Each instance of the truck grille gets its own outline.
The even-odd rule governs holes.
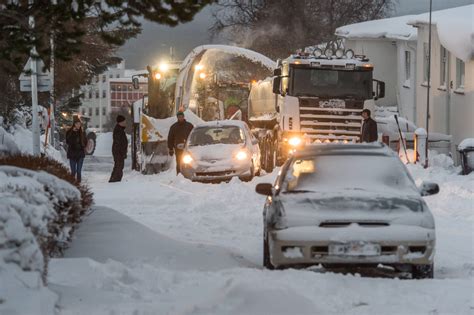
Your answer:
[[[359,140],[362,123],[361,115],[362,109],[327,107],[325,108],[309,106],[302,106],[300,109],[300,124],[301,130],[308,137],[315,140],[318,139],[323,140],[327,139],[332,140],[340,140],[357,141]]]

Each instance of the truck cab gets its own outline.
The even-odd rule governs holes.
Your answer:
[[[293,55],[279,63],[274,73],[273,86],[273,92],[284,97],[278,110],[280,114],[280,126],[285,138],[285,134],[303,136],[306,142],[358,142],[362,125],[361,112],[364,108],[374,109],[374,100],[384,96],[384,83],[373,79],[373,66],[365,56],[354,56],[351,50],[345,53],[338,50],[334,56],[331,49],[327,49],[324,54],[317,52],[313,55],[303,54]]]

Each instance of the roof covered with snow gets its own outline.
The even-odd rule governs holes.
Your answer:
[[[437,26],[438,34],[441,44],[457,57],[465,61],[474,59],[474,4],[432,12],[432,23]],[[336,29],[335,34],[338,36],[349,39],[380,39],[405,40],[417,40],[417,29],[412,26],[429,23],[429,13],[424,13],[419,15],[408,15],[364,22],[343,26]]]
[[[407,23],[417,16],[414,15],[406,15],[408,16],[403,16],[377,20],[368,21],[344,26],[337,28],[335,32],[335,35],[349,39],[359,39],[363,38],[376,39],[384,38],[389,39],[412,40],[416,40],[417,36],[417,29],[407,24]]]
[[[458,58],[466,62],[470,60],[474,59],[474,4],[443,10],[433,12],[432,17],[432,24],[436,25],[439,38],[441,44]],[[411,25],[429,24],[429,13],[425,13],[413,17],[408,23]]]

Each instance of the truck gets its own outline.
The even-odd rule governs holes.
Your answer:
[[[316,49],[311,53],[300,53],[294,54],[283,60],[278,60],[273,76],[253,84],[249,95],[248,108],[248,121],[255,135],[259,140],[263,168],[269,173],[277,166],[282,165],[289,155],[305,144],[336,142],[359,142],[362,123],[361,113],[364,108],[375,109],[375,99],[385,97],[385,82],[373,79],[373,66],[364,55],[355,55],[352,50]]]

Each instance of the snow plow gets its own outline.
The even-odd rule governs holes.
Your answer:
[[[352,50],[344,51],[340,49],[336,51],[330,48],[323,51],[317,47],[312,54],[304,53],[295,54],[283,60],[279,60],[273,76],[253,84],[250,92],[248,110],[249,122],[259,141],[262,154],[262,165],[267,172],[271,172],[274,167],[283,163],[287,157],[306,143],[351,142],[358,142],[362,123],[361,112],[364,108],[374,109],[374,99],[383,98],[385,93],[385,83],[372,78],[373,66],[365,56],[354,55]]]

